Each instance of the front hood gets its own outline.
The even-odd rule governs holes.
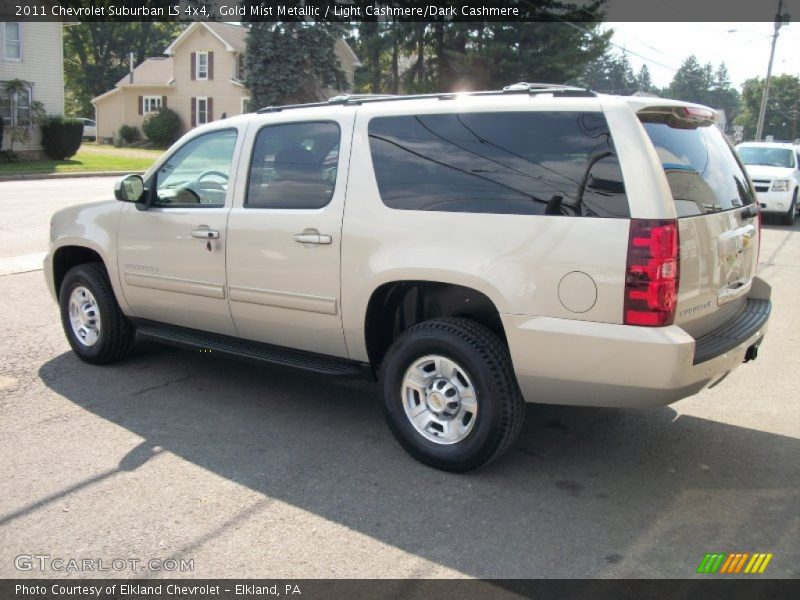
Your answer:
[[[759,165],[744,165],[751,179],[791,179],[794,169],[790,168],[779,167]]]

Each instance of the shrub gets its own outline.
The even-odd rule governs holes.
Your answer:
[[[78,150],[82,142],[83,122],[77,119],[73,119],[60,116],[49,116],[41,120],[42,140],[42,145],[47,156],[55,160],[64,160],[74,155]]]
[[[0,164],[9,163],[15,163],[19,162],[19,156],[14,152],[10,150],[0,150]]]
[[[119,136],[125,144],[130,144],[136,140],[139,136],[138,129],[134,126],[130,126],[123,124],[119,130]]]
[[[177,140],[180,135],[182,125],[179,117],[176,112],[168,108],[162,108],[157,111],[148,115],[143,122],[142,129],[146,137],[157,146],[166,147],[170,145]]]
[[[4,122],[3,118],[0,118],[0,151],[2,150],[4,135]]]

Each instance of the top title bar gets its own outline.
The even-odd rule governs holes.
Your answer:
[[[605,21],[746,21],[761,22],[774,21],[777,17],[777,0],[574,0],[570,2],[555,0],[201,0],[0,0],[0,21],[294,21],[303,20],[312,22],[395,21],[537,21],[541,22],[578,21],[597,21],[599,15]],[[800,0],[784,0],[782,17],[800,19]]]

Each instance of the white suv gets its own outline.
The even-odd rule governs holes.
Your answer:
[[[152,340],[338,375],[368,372],[380,377],[389,427],[403,446],[423,463],[454,472],[472,469],[502,454],[520,432],[527,402],[630,407],[666,405],[719,382],[738,365],[756,357],[770,313],[770,287],[755,275],[760,235],[756,196],[739,160],[704,107],[662,99],[602,96],[578,88],[520,83],[503,91],[406,97],[340,97],[321,104],[270,108],[193,129],[142,177],[129,175],[117,184],[118,200],[66,209],[53,216],[50,252],[44,264],[48,285],[60,304],[65,332],[74,351],[86,362],[105,363],[124,358],[137,335]]]
[[[800,145],[787,143],[765,142],[750,142],[738,145],[736,148],[753,182],[762,212],[780,214],[784,225],[793,225],[798,209],[798,191],[800,187]]]

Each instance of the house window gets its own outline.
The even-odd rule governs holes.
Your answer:
[[[22,61],[22,24],[18,22],[8,22],[4,24],[4,59],[10,61]]]
[[[241,97],[241,113],[244,114],[250,112],[250,98],[243,97],[242,99]]]
[[[208,123],[208,98],[203,97],[199,97],[196,101],[196,105],[197,125],[200,125]]]
[[[245,63],[244,54],[239,53],[236,57],[234,64],[234,79],[237,81],[243,82],[245,78]]]
[[[143,113],[146,114],[159,110],[162,106],[162,96],[143,96]]]
[[[4,90],[5,82],[0,82],[0,116],[3,120],[4,125],[9,126],[31,126],[31,110],[32,94],[30,89],[15,93],[11,98]]]
[[[197,52],[196,73],[196,79],[201,80],[208,80],[208,52]]]

